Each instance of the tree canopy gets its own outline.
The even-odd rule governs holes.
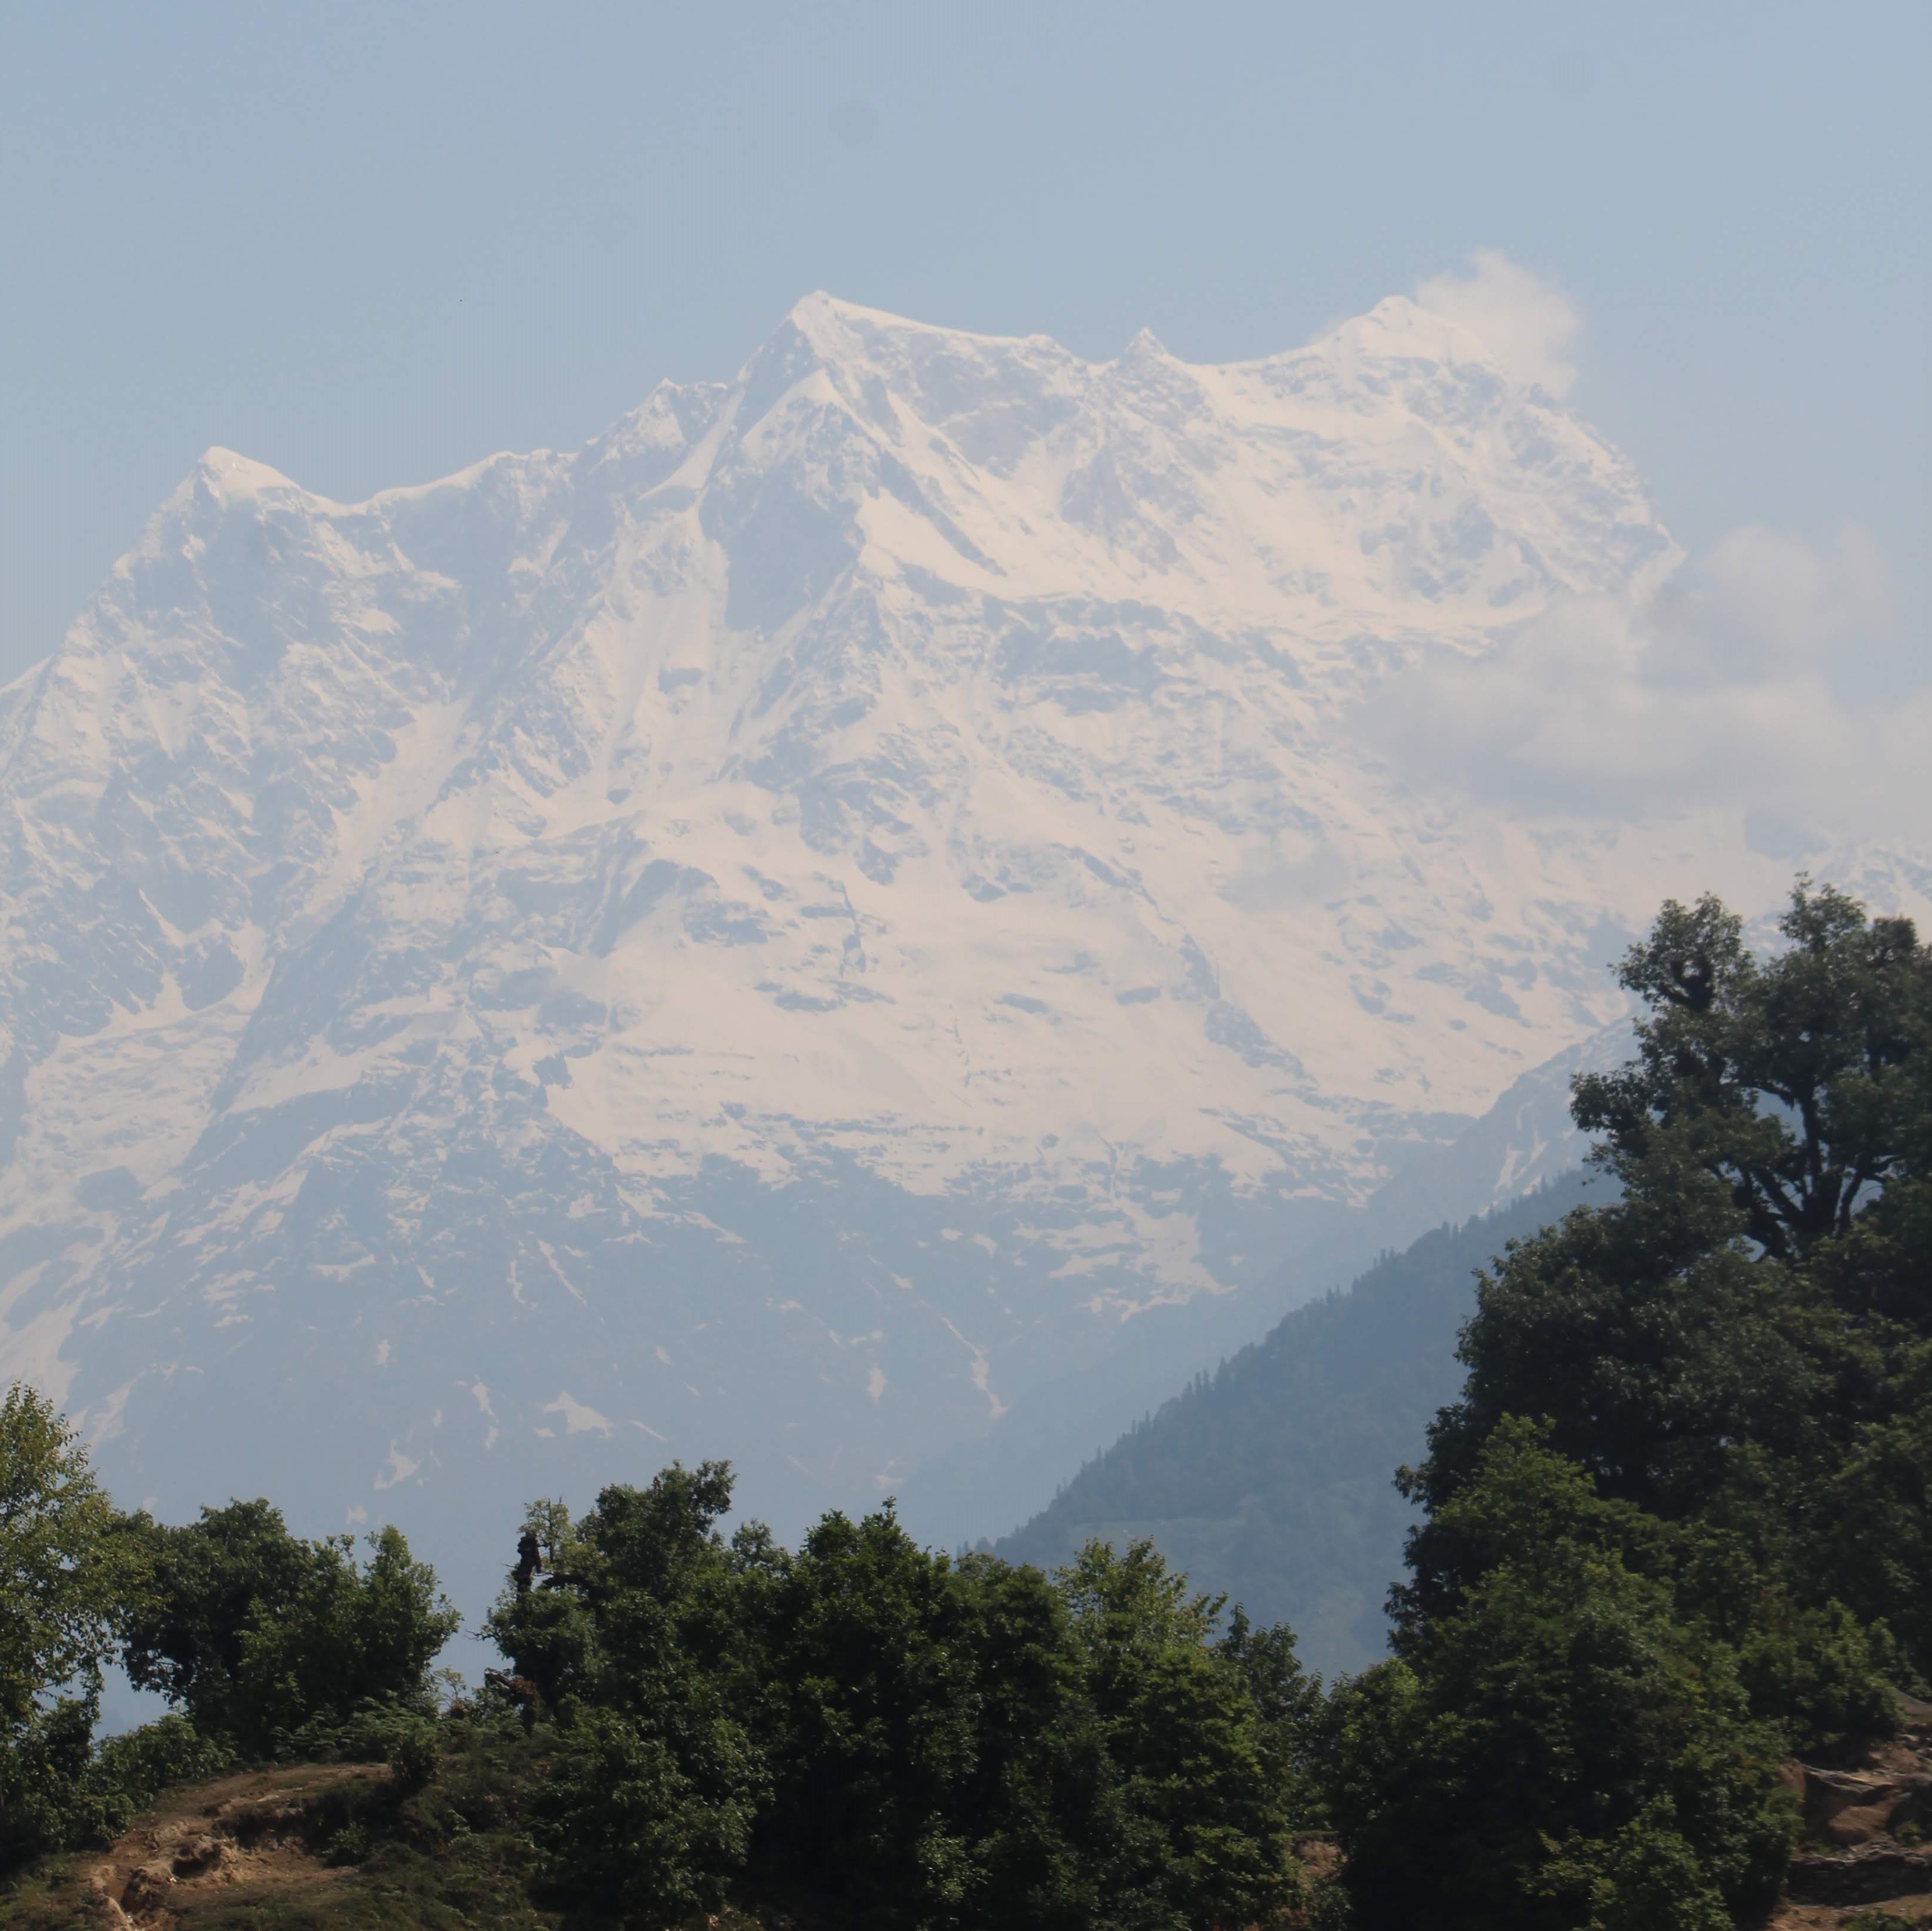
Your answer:
[[[1781,1753],[1854,1752],[1896,1726],[1892,1684],[1931,1678],[1932,1214],[1932,961],[1909,920],[1871,918],[1849,897],[1799,882],[1769,957],[1753,956],[1737,918],[1715,899],[1666,906],[1620,974],[1644,1008],[1631,1064],[1575,1081],[1574,1111],[1619,1195],[1509,1246],[1483,1280],[1459,1350],[1467,1379],[1431,1429],[1427,1459],[1400,1480],[1424,1512],[1391,1603],[1396,1660],[1347,1686],[1331,1706],[1330,1774],[1351,1891],[1365,1927],[1651,1924],[1644,1870],[1674,1872],[1674,1924],[1741,1922],[1774,1896],[1796,1822],[1771,1772]]]
[[[16,1383],[0,1396],[0,1723],[10,1732],[28,1723],[63,1689],[91,1684],[112,1650],[116,1626],[127,1594],[130,1573],[116,1535],[117,1512],[94,1478],[87,1453],[50,1401],[31,1387]]]
[[[459,1625],[456,1613],[442,1600],[432,1570],[413,1559],[400,1533],[388,1527],[368,1537],[369,1560],[358,1564],[350,1536],[305,1541],[291,1535],[278,1510],[260,1498],[202,1510],[197,1522],[175,1528],[136,1516],[127,1531],[146,1562],[150,1586],[128,1618],[124,1658],[133,1683],[164,1693],[203,1733],[228,1737],[244,1753],[261,1755],[315,1722],[340,1721],[365,1702],[426,1705],[430,1666]]]
[[[1011,1924],[1188,1927],[1265,1921],[1300,1894],[1292,1832],[1309,1821],[1310,1792],[1297,1772],[1300,1723],[1318,1693],[1301,1675],[1286,1630],[1257,1631],[1189,1590],[1146,1544],[1119,1554],[1096,1544],[1055,1579],[982,1555],[956,1561],[916,1545],[888,1507],[860,1521],[830,1514],[790,1552],[754,1525],[725,1541],[715,1525],[729,1506],[728,1469],[668,1469],[646,1488],[609,1488],[574,1522],[555,1504],[536,1507],[491,1626],[533,1705],[557,1723],[560,1750],[538,1824],[553,1884],[588,1908],[670,1915],[715,1906],[738,1886],[803,1915],[870,1928]]]

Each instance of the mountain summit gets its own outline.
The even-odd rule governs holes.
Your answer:
[[[812,295],[729,384],[666,385],[578,452],[496,456],[445,481],[338,505],[226,450],[203,457],[48,660],[0,697],[0,1261],[8,1357],[87,1416],[117,1487],[184,1510],[243,1465],[332,1521],[574,1483],[712,1452],[740,1459],[746,1500],[780,1515],[875,1494],[1101,1348],[1136,1311],[1263,1279],[1304,1230],[1456,1132],[1522,1074],[1619,1016],[1605,948],[1696,868],[1679,829],[1628,837],[1459,811],[1406,784],[1352,722],[1364,700],[1441,653],[1471,654],[1576,599],[1646,596],[1678,556],[1628,462],[1458,327],[1398,299],[1288,355],[1192,367],[1144,334],[1115,361],[922,325]]]

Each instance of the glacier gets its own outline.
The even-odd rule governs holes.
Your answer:
[[[1440,1214],[1480,1211],[1574,1159],[1551,1068],[1616,1036],[1624,1007],[1605,967],[1666,894],[1718,886],[1761,911],[1789,883],[1720,813],[1609,823],[1473,804],[1410,778],[1360,722],[1378,691],[1593,598],[1642,602],[1682,561],[1628,460],[1460,326],[1397,298],[1292,352],[1226,367],[1187,365],[1144,334],[1112,362],[908,321],[812,295],[730,382],[668,385],[580,450],[494,457],[446,480],[338,505],[232,451],[210,450],[46,661],[0,694],[0,1368],[42,1382],[82,1422],[118,1495],[177,1516],[234,1492],[268,1492],[309,1528],[400,1521],[472,1591],[506,1552],[520,1500],[728,1454],[746,1505],[788,1530],[818,1509],[927,1494],[934,1536],[997,1534],[1042,1501],[1094,1440],[984,1459],[1007,1417],[1132,1357],[1148,1387]],[[1913,910],[1924,873],[1868,852],[1835,874]]]

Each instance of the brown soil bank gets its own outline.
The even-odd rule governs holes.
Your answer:
[[[1932,1705],[1901,1698],[1905,1720],[1900,1738],[1845,1768],[1793,1765],[1790,1774],[1803,1795],[1804,1839],[1789,1878],[1786,1902],[1772,1921],[1772,1931],[1813,1931],[1813,1927],[1856,1927],[1856,1931],[1884,1931],[1932,1924]]]
[[[50,1861],[0,1893],[0,1924],[7,1931],[536,1931],[558,1921],[532,1908],[526,1896],[531,1852],[519,1819],[518,1798],[542,1769],[531,1747],[515,1740],[484,1737],[452,1751],[427,1789],[405,1791],[381,1765],[302,1765],[248,1773],[172,1791],[109,1849]]]

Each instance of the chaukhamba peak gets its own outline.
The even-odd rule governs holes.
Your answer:
[[[1664,894],[1744,877],[1761,911],[1789,878],[1714,816],[1606,825],[1453,798],[1412,777],[1363,719],[1400,680],[1592,600],[1649,598],[1682,561],[1628,462],[1456,325],[1397,298],[1293,352],[1228,366],[1189,366],[1144,334],[1114,361],[925,325],[811,295],[730,383],[669,385],[575,453],[496,456],[443,481],[337,505],[237,454],[211,450],[46,659],[0,696],[0,1372],[32,1374],[84,1423],[117,1492],[169,1513],[263,1490],[318,1527],[382,1519],[470,1525],[500,1560],[503,1499],[636,1478],[669,1459],[730,1455],[746,1503],[786,1528],[823,1507],[868,1505],[985,1438],[1006,1410],[1186,1309],[1262,1302],[1299,1251],[1340,1239],[1400,1175],[1453,1152],[1499,1100],[1623,1022],[1610,961]],[[1573,1159],[1556,1077],[1530,1126],[1492,1134],[1457,1210],[1478,1212]],[[1040,1466],[1025,1507],[934,1533],[998,1533],[1071,1469]]]

